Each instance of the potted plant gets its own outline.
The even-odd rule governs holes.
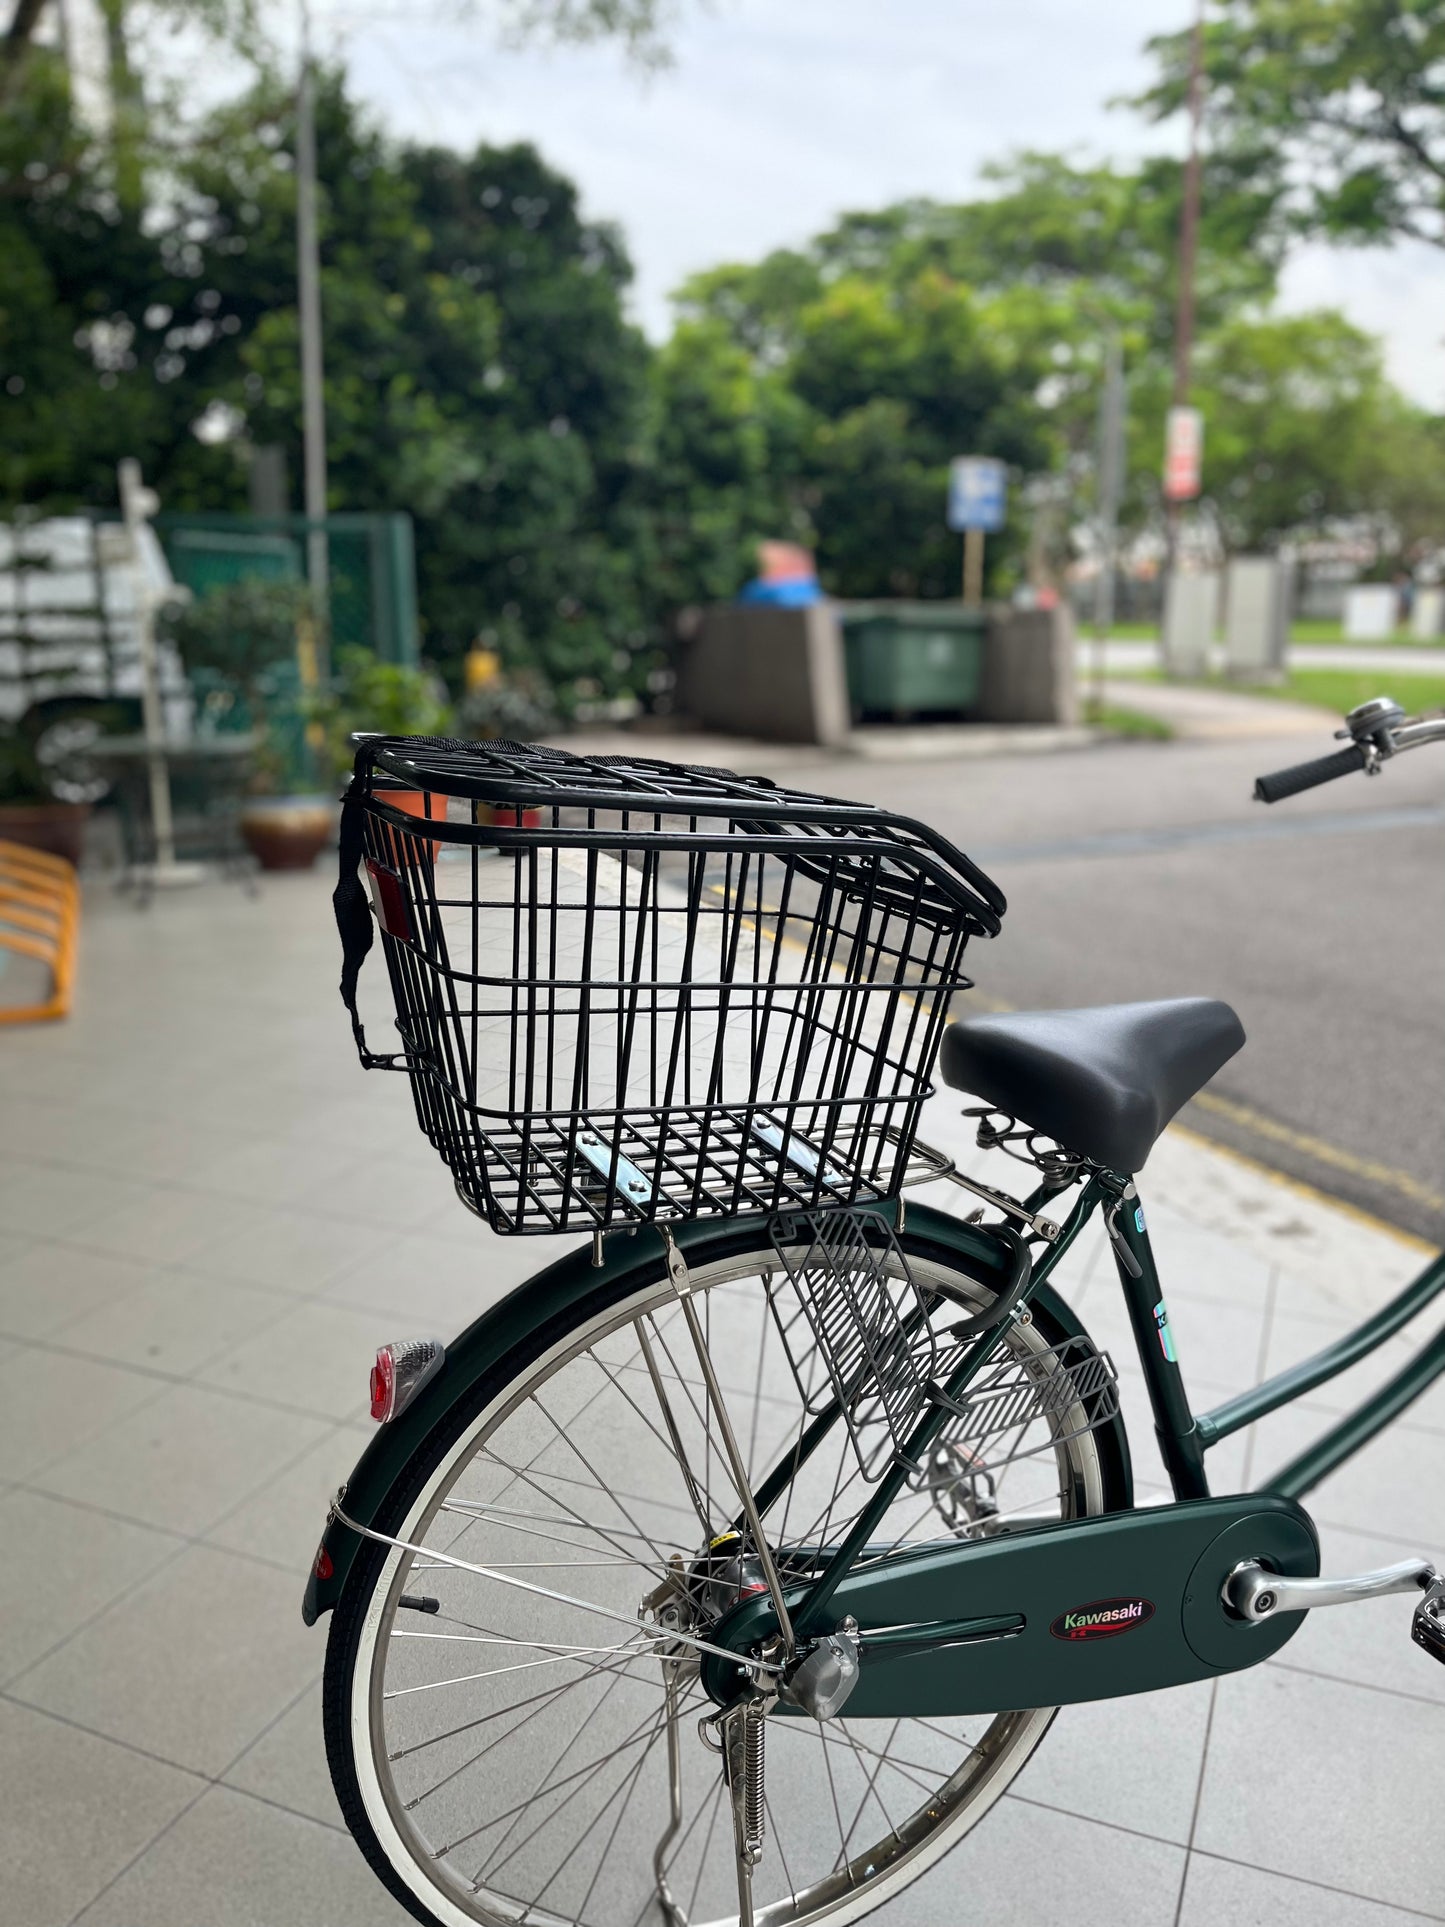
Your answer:
[[[352,647],[336,652],[331,689],[306,706],[329,776],[342,782],[352,770],[355,754],[354,735],[365,734],[443,736],[450,734],[455,724],[444,686],[426,669],[383,661],[363,649]],[[380,790],[397,807],[421,818],[432,814],[430,800],[424,793],[400,789],[390,791]]]
[[[81,859],[84,827],[92,807],[86,802],[68,802],[57,799],[52,792],[49,777],[30,738],[12,725],[0,727],[0,838],[60,856],[78,868]]]
[[[470,651],[465,662],[466,689],[458,711],[459,725],[469,739],[529,743],[558,726],[559,718],[550,687],[537,672],[525,668],[506,670],[498,653],[479,644]],[[541,826],[541,810],[487,809],[486,817],[495,827],[534,828]]]
[[[241,837],[263,870],[307,870],[334,835],[336,816],[335,798],[316,787],[314,760],[305,737],[304,665],[315,663],[314,615],[307,586],[290,579],[245,577],[202,595],[173,618],[169,632],[198,691],[208,684],[199,707],[202,723],[249,726],[260,739],[255,777],[238,819]]]

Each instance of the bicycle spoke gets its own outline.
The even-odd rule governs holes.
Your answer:
[[[864,1812],[870,1796],[874,1797],[895,1840],[899,1838],[897,1829],[882,1803],[875,1793],[877,1779],[882,1767],[884,1757],[881,1753],[868,1778],[854,1818],[850,1824],[844,1839],[845,1854]],[[902,1721],[895,1719],[891,1724],[888,1738],[884,1743],[884,1751],[892,1745]]]
[[[520,1816],[531,1811],[540,1798],[549,1798],[567,1787],[572,1788],[566,1798],[537,1820],[536,1824],[516,1845],[506,1859],[513,1859],[543,1827],[553,1825],[560,1814],[580,1796],[603,1766],[639,1745],[649,1746],[660,1736],[663,1716],[655,1710],[623,1740],[597,1759],[548,1785],[549,1774],[520,1807],[507,1810]],[[488,1873],[495,1874],[505,1862],[495,1863],[495,1848],[474,1880],[474,1885],[479,1886]],[[572,1746],[569,1742],[560,1759]],[[506,1844],[510,1832],[499,1845]],[[487,1823],[487,1827],[497,1823],[493,1820]]]
[[[534,1696],[517,1704],[501,1708],[477,1721],[470,1722],[425,1742],[421,1746],[435,1745],[438,1740],[454,1737],[492,1719],[502,1717],[530,1706],[533,1710],[511,1727],[488,1742],[424,1792],[415,1796],[407,1804],[408,1811],[413,1810],[482,1759],[498,1746],[510,1740],[543,1713],[559,1692],[570,1690],[585,1682],[573,1681],[550,1692]],[[620,1666],[598,1668],[590,1677],[609,1672],[624,1672],[627,1661]]]

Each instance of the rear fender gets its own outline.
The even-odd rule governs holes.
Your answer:
[[[394,1530],[402,1522],[390,1497],[415,1454],[516,1348],[536,1357],[572,1326],[586,1307],[615,1301],[665,1277],[663,1245],[654,1229],[608,1235],[601,1268],[593,1266],[590,1245],[572,1249],[484,1313],[448,1346],[444,1365],[399,1417],[378,1429],[343,1486],[345,1512],[357,1525]],[[1007,1275],[1013,1257],[983,1229],[912,1201],[906,1215],[908,1242],[919,1239],[942,1248],[984,1274]],[[326,1524],[306,1585],[301,1614],[309,1626],[337,1603],[363,1541],[349,1526],[334,1516]],[[675,1242],[693,1267],[701,1267],[767,1244],[767,1218],[755,1217],[696,1221],[673,1227]],[[1124,1506],[1133,1504],[1129,1453],[1122,1418],[1117,1417],[1099,1431],[1109,1488]],[[1030,1302],[1064,1337],[1085,1335],[1081,1324],[1057,1293],[1044,1284]],[[896,1202],[877,1207],[889,1220],[896,1218]]]

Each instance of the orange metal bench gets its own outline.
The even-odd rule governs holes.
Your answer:
[[[67,861],[7,840],[0,840],[0,949],[37,960],[48,967],[52,982],[51,995],[44,1002],[19,1005],[0,1004],[0,1024],[54,1019],[66,1016],[70,1007],[80,909],[80,892],[75,870]]]

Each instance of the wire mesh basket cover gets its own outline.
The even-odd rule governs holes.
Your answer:
[[[343,945],[343,990],[363,1064],[408,1071],[420,1126],[453,1171],[461,1197],[501,1232],[554,1232],[698,1216],[875,1201],[896,1194],[904,1168],[969,935],[996,933],[1005,899],[965,856],[926,827],[883,810],[783,789],[767,780],[637,758],[581,758],[551,748],[382,737],[363,744],[343,812],[337,914]],[[400,1050],[372,1053],[356,1013],[357,977],[375,922],[391,980]]]

